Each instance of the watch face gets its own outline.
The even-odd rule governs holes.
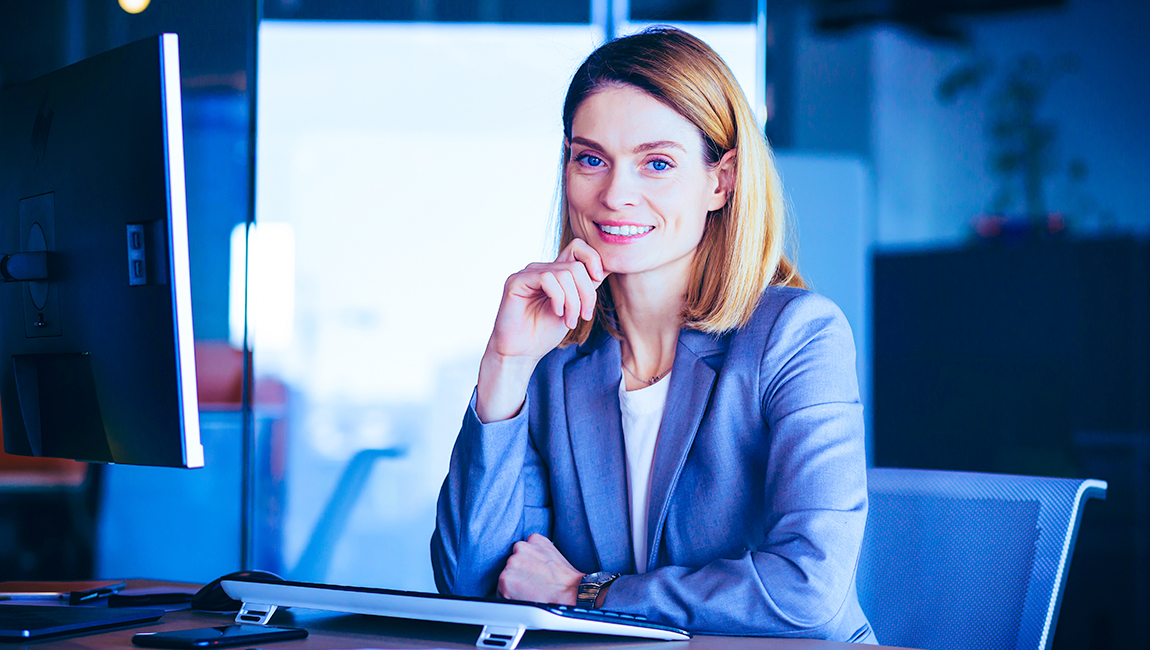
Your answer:
[[[581,580],[581,584],[598,584],[609,575],[607,572],[601,571],[596,573],[586,574]]]
[[[619,574],[615,574],[608,571],[601,571],[594,573],[585,575],[581,581],[581,584],[591,584],[602,585],[614,579]]]

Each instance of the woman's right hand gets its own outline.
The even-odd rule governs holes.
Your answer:
[[[539,360],[558,345],[570,330],[575,328],[579,321],[593,319],[597,289],[606,277],[599,254],[582,239],[574,239],[552,263],[533,263],[507,279],[494,328],[480,367],[476,410],[481,422],[491,422],[507,419],[517,414],[525,399],[527,384]]]

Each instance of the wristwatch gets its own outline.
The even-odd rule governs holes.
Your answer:
[[[585,575],[582,579],[578,587],[576,605],[588,609],[594,609],[596,601],[601,590],[621,575],[618,573],[612,573],[608,571],[600,571],[595,573]]]

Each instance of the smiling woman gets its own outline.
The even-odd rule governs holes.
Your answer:
[[[851,332],[841,312],[826,299],[806,291],[784,254],[784,209],[771,155],[740,89],[722,60],[700,40],[673,28],[656,28],[608,43],[591,54],[574,76],[565,101],[561,252],[554,262],[532,264],[509,278],[440,497],[431,551],[437,584],[441,592],[589,606],[642,614],[654,620],[701,633],[811,637],[874,643],[875,638],[854,594],[855,572],[867,510],[862,422]]]

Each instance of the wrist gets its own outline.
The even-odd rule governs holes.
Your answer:
[[[512,377],[525,380],[530,376],[541,357],[504,355],[496,351],[489,345],[485,350],[481,360],[480,368],[482,374],[485,368],[490,373]]]
[[[603,606],[607,592],[613,584],[614,580],[612,582],[602,586],[596,598],[594,605],[594,609],[601,609]]]
[[[509,357],[487,350],[481,360],[477,388],[476,412],[481,422],[487,423],[509,419],[517,415],[525,401],[527,386],[538,359],[518,357]]]

